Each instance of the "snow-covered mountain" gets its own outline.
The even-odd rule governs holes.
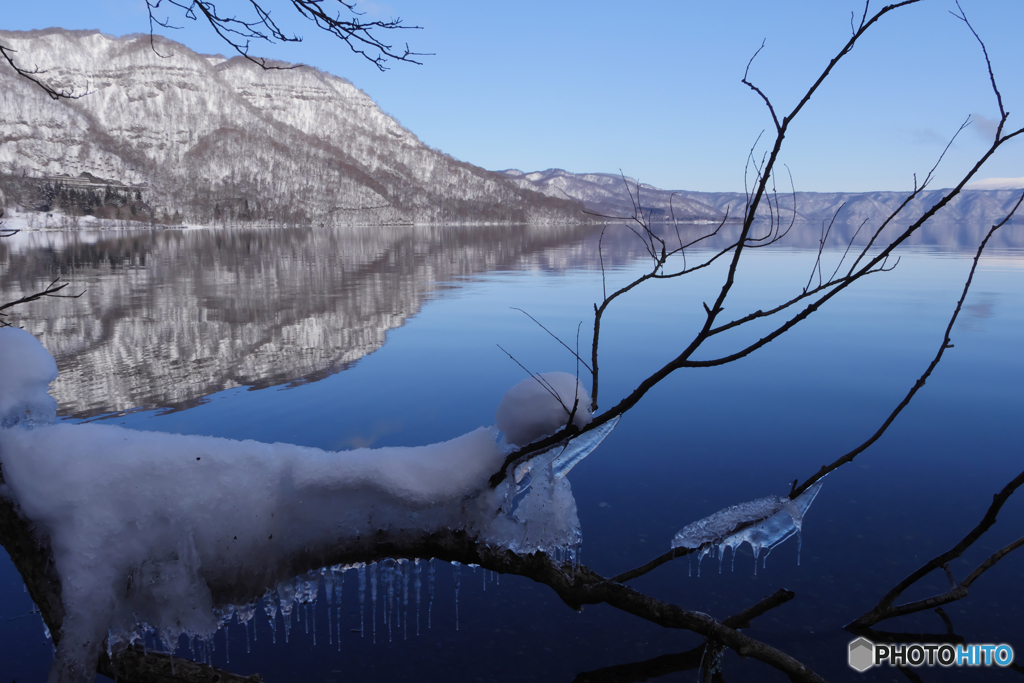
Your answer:
[[[77,99],[53,100],[5,64],[0,69],[0,175],[20,177],[94,176],[117,187],[122,184],[142,191],[137,208],[170,217],[177,211],[184,221],[270,220],[299,223],[354,223],[581,220],[579,205],[517,186],[504,176],[459,161],[427,146],[377,107],[370,97],[345,80],[306,66],[266,71],[243,59],[201,55],[165,38],[136,35],[117,38],[94,31],[50,30],[0,33],[0,39],[26,67],[42,69],[49,84],[87,94]],[[32,188],[18,187],[6,193],[16,201],[29,201]]]
[[[517,170],[502,171],[524,189],[532,189],[556,197],[583,202],[587,211],[607,216],[628,217],[633,215],[635,200],[654,221],[670,220],[673,213],[678,221],[719,221],[728,213],[730,220],[741,220],[746,199],[743,193],[717,193],[664,190],[641,183],[638,188],[635,179],[602,173],[574,174],[558,168],[540,172],[525,173]],[[831,219],[842,205],[837,221],[849,224],[883,220],[902,203],[906,195],[898,192],[833,193],[796,192],[795,195],[780,193],[778,199],[787,220],[794,206],[797,220],[816,223]],[[935,217],[935,224],[972,223],[999,220],[1008,213],[1020,195],[1020,189],[972,189],[961,193]],[[903,218],[916,218],[936,203],[944,193],[943,189],[923,192],[900,213]],[[758,215],[769,218],[769,206],[762,201]]]

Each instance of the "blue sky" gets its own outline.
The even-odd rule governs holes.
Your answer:
[[[788,112],[850,35],[850,11],[862,12],[861,2],[737,0],[712,3],[687,0],[638,2],[499,2],[444,0],[360,4],[370,18],[400,17],[424,28],[394,36],[418,52],[435,52],[421,66],[398,64],[383,74],[297,17],[284,0],[265,0],[279,24],[304,37],[304,43],[260,46],[253,51],[292,62],[306,63],[351,80],[427,144],[484,168],[534,170],[558,167],[575,172],[622,172],[663,188],[709,191],[742,190],[744,158],[760,132],[771,133],[771,120],[761,101],[740,82],[747,61],[764,39],[766,44],[750,71],[753,79],[773,100],[778,112]],[[889,15],[848,55],[793,125],[783,155],[799,191],[905,190],[927,173],[952,134],[969,114],[976,123],[957,140],[937,174],[934,188],[952,185],[987,145],[998,112],[979,47],[964,25],[948,14],[956,6],[947,0],[928,0]],[[1024,126],[1024,43],[1020,38],[1024,5],[1021,0],[962,0],[962,5],[987,44],[1007,108],[1016,127]],[[148,31],[148,18],[142,0],[51,0],[6,7],[0,27],[15,30],[60,26],[79,29],[94,28],[116,35]],[[162,32],[200,52],[229,53],[208,26],[182,18],[180,10],[166,9],[174,22],[187,28]],[[978,177],[1024,177],[1024,144],[1016,142],[1006,146]],[[245,0],[221,0],[217,7],[244,13]]]

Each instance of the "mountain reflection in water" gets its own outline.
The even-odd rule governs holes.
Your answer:
[[[52,388],[64,416],[85,418],[135,409],[184,409],[216,392],[238,386],[257,388],[314,381],[344,369],[383,346],[387,333],[418,312],[426,300],[462,277],[495,270],[554,270],[599,267],[598,242],[601,225],[502,225],[498,226],[378,226],[362,228],[236,228],[116,232],[36,232],[0,241],[0,289],[6,293],[37,291],[57,275],[85,294],[79,299],[48,299],[15,310],[11,320],[37,336],[57,359],[61,375]],[[607,228],[603,240],[604,266],[612,269],[643,254],[643,243],[621,226]],[[920,242],[973,249],[980,227],[956,226],[923,234]],[[821,226],[797,223],[782,244],[791,248],[817,248]],[[716,238],[700,245],[703,250],[723,246],[739,226],[727,225]],[[840,243],[853,235],[857,226],[838,224],[830,239]],[[684,241],[714,229],[707,225],[681,225]],[[1015,237],[1006,229],[992,248]],[[667,239],[675,238],[674,227],[660,226]]]
[[[560,267],[544,257],[550,247],[578,240],[591,226],[384,227],[335,229],[292,228],[180,230],[116,233],[24,233],[4,255],[7,267],[0,284],[3,292],[30,291],[57,275],[72,283],[71,289],[86,292],[80,299],[45,299],[13,320],[38,337],[57,359],[61,375],[52,388],[64,416],[87,417],[138,408],[188,408],[214,392],[241,385],[255,388],[313,381],[339,371],[383,346],[388,331],[404,324],[443,284],[472,274],[495,269]]]

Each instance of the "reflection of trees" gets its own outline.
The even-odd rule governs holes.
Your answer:
[[[680,353],[652,375],[637,382],[637,388],[581,430],[583,434],[607,423],[636,406],[648,391],[668,375],[680,370],[724,365],[754,353],[797,326],[854,283],[894,267],[898,247],[906,245],[934,213],[959,192],[986,159],[1011,138],[1024,133],[1023,129],[1004,134],[1005,111],[993,144],[956,187],[893,234],[885,233],[888,221],[868,227],[866,244],[849,237],[850,250],[834,271],[822,265],[820,250],[811,265],[807,285],[790,299],[767,310],[732,313],[729,322],[720,322],[745,252],[785,238],[789,229],[773,187],[776,160],[791,122],[834,66],[875,22],[892,10],[915,1],[909,0],[862,19],[852,38],[788,117],[778,118],[768,98],[745,78],[745,82],[767,103],[776,129],[775,143],[762,159],[753,158],[750,165],[755,182],[739,231],[732,240],[717,230],[713,237],[728,240],[719,248],[699,253],[690,263],[682,259],[703,236],[686,241],[681,234],[656,235],[638,209],[633,231],[650,258],[650,270],[628,286],[605,295],[601,305],[596,307],[592,355],[594,408],[597,404],[598,344],[602,311],[637,287],[647,287],[652,280],[685,276],[718,261],[726,265],[725,280],[716,297],[704,303],[706,319]],[[730,619],[720,620],[655,599],[625,585],[681,555],[706,550],[710,545],[678,549],[614,577],[603,577],[589,568],[556,561],[544,553],[516,554],[506,548],[490,546],[462,530],[420,534],[389,529],[327,552],[301,553],[285,559],[289,571],[298,574],[329,564],[373,561],[384,558],[434,557],[527,577],[548,586],[570,607],[602,603],[664,627],[692,631],[706,638],[701,657],[706,680],[720,673],[721,653],[728,649],[771,665],[795,681],[819,681],[820,677],[792,657],[741,632],[740,628],[763,612],[794,597],[780,592]],[[791,500],[826,474],[849,462],[879,437],[920,389],[951,344],[949,334],[967,296],[974,270],[989,238],[1006,220],[990,228],[979,246],[963,291],[933,361],[880,428],[866,441],[802,482],[793,481]],[[59,639],[60,611],[53,598],[60,588],[46,574],[46,548],[21,561],[25,578],[55,637]],[[492,479],[491,486],[504,485],[518,468],[543,452],[582,435],[573,424],[574,410],[567,407],[567,426],[554,435],[529,445],[512,454]],[[737,346],[731,352],[703,359],[695,355],[707,340],[763,319],[774,322],[760,339]],[[944,568],[949,558],[983,533],[994,520],[999,507],[995,504],[978,529],[951,550],[926,564],[881,600],[879,613],[883,619],[900,611],[887,611],[901,591],[932,570]],[[132,650],[113,662],[102,661],[101,670],[129,680],[136,665],[171,673],[166,657]],[[258,588],[214,584],[210,586],[217,603],[248,602],[259,596]],[[1016,542],[1006,546],[947,595],[921,604],[924,609],[958,597],[982,571],[1022,543]],[[29,533],[9,509],[5,542],[24,545]],[[369,271],[379,273],[401,258],[401,249],[392,257],[394,247],[367,262]],[[696,654],[687,654],[672,662],[652,664],[656,671],[688,667]],[[186,665],[196,680],[216,680],[223,675],[203,667]],[[774,208],[774,219],[766,225],[753,220],[762,203]],[[763,520],[743,519],[730,531],[739,531]],[[1000,494],[1004,501],[1020,483],[1020,476]],[[866,625],[876,623],[878,614],[861,618]],[[830,229],[824,226],[821,239],[823,244]],[[908,198],[908,203],[923,190],[923,186]]]

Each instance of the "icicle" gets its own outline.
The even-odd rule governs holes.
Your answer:
[[[250,640],[250,636],[249,621],[245,621],[244,623],[246,644],[246,648],[247,654],[251,654]]]
[[[334,608],[337,610],[334,614],[338,617],[336,621],[338,622],[338,651],[341,652],[341,591],[345,586],[345,571],[343,568],[338,578],[338,605]]]
[[[461,567],[460,563],[452,561],[455,592],[455,628],[457,632],[459,629],[459,616],[458,605],[460,585],[460,581]]]
[[[333,596],[334,574],[332,568],[323,568],[321,570],[326,598],[328,606],[333,606]]]
[[[377,589],[377,582],[378,564],[375,562],[370,564],[370,573],[371,603],[371,617],[373,642],[375,645],[376,627],[376,611]]]
[[[416,608],[416,635],[419,636],[420,620],[421,586],[422,583],[421,578],[420,561],[418,557],[414,561],[413,573],[414,577],[414,588]]]
[[[365,625],[364,614],[365,593],[366,585],[366,571],[365,566],[359,566],[358,571],[359,601],[360,615],[360,631],[361,637],[365,637],[365,632],[364,623]]]
[[[394,597],[394,567],[389,562],[384,568],[384,584],[387,588],[387,595],[384,601],[388,606],[384,611],[384,623],[387,624],[387,641],[391,643],[391,627],[394,623],[394,612],[391,611],[391,604]]]
[[[226,662],[230,664],[229,645],[229,627],[227,623],[224,624],[225,642],[225,652]]]
[[[718,555],[718,573],[721,574],[722,572],[722,565],[724,557],[724,546],[720,544],[716,548]]]
[[[487,582],[487,570],[483,568],[483,591],[486,592]]]
[[[316,647],[316,629],[315,602],[310,604],[309,609],[313,614],[312,619],[313,646]],[[328,610],[329,613],[329,607]]]
[[[386,591],[386,599],[385,622],[388,627],[388,642],[392,643],[392,630],[394,618],[392,610],[394,594],[394,566],[393,561],[387,561],[384,568],[384,572]]]
[[[280,582],[277,587],[277,591],[280,601],[280,610],[285,629],[285,642],[288,643],[290,638],[291,616],[295,606],[295,601],[297,592],[295,582]]]
[[[402,615],[403,635],[403,640],[407,640],[408,624],[408,606],[409,584],[409,569],[404,565],[408,564],[407,560],[401,560],[399,567],[402,578],[402,605],[403,611]]]
[[[264,597],[264,610],[268,618],[268,620],[272,633],[272,644],[276,644],[276,624],[277,602],[269,591]]]
[[[432,626],[431,622],[432,618],[432,604],[434,596],[435,570],[434,559],[430,558],[428,565],[428,593],[429,597],[428,608],[428,630]]]
[[[333,645],[333,629],[331,619],[331,612],[334,604],[333,591],[334,577],[332,569],[327,568],[322,571],[324,577],[325,595],[327,602],[327,614],[329,638],[329,645]]]

